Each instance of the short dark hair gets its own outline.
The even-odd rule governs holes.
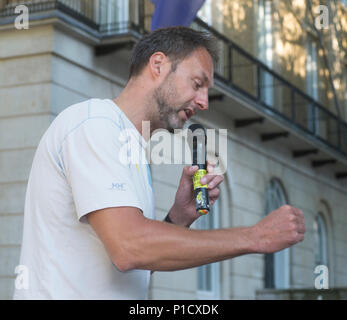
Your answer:
[[[211,56],[215,63],[218,59],[216,40],[212,35],[206,32],[197,31],[191,28],[179,26],[179,27],[160,28],[143,37],[135,46],[132,53],[129,78],[139,75],[148,62],[151,56],[156,52],[162,52],[169,57],[172,62],[172,70],[174,72],[179,62],[180,62],[191,54],[197,49],[201,48],[205,48]]]

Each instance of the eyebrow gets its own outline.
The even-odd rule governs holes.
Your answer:
[[[214,84],[213,81],[213,78],[211,83],[205,72],[203,70],[202,73],[202,77],[205,83],[206,82],[208,85],[210,89]]]

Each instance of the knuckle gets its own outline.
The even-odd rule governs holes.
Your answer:
[[[204,178],[205,178],[206,183],[212,186],[216,185],[215,184],[215,180],[214,177],[208,174],[203,177]]]
[[[297,243],[300,239],[300,236],[298,232],[296,231],[295,230],[292,234],[291,238],[293,243]]]
[[[288,218],[291,223],[293,223],[297,220],[296,219],[295,215],[291,214],[287,216],[289,217]]]
[[[290,231],[295,233],[297,230],[297,225],[296,224],[292,222],[292,223],[289,224],[289,229]]]
[[[214,189],[214,190],[209,191],[209,194],[210,200],[214,200],[219,197],[219,195],[220,191],[218,189]]]

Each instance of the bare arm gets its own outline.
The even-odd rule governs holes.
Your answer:
[[[267,253],[279,251],[292,245],[304,239],[305,225],[303,213],[297,209],[286,205],[274,211],[254,226],[213,230],[191,230],[184,227],[145,218],[139,209],[131,207],[111,208],[96,211],[87,215],[89,222],[102,241],[113,263],[122,271],[137,269],[142,269],[158,271],[171,271],[189,268],[223,260],[250,253]]]
[[[120,208],[108,208],[88,214],[88,220],[104,244],[109,256],[118,269],[122,271],[137,269],[142,269],[160,271],[170,271],[184,269],[235,257],[243,254],[255,252],[255,241],[252,237],[252,228],[239,228],[216,230],[190,230],[183,227],[145,218],[139,209],[131,207],[124,207]]]

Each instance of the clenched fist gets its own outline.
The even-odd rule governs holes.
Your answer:
[[[254,226],[255,233],[258,240],[257,247],[257,252],[262,253],[273,253],[284,249],[304,240],[305,226],[305,220],[302,211],[289,205],[285,205],[273,211]]]

